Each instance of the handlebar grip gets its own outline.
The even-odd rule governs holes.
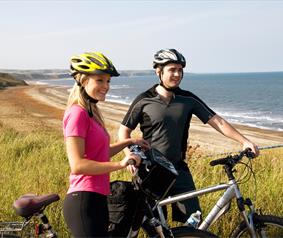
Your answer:
[[[210,161],[210,165],[212,166],[221,165],[229,164],[232,165],[236,164],[245,156],[251,159],[255,158],[255,154],[250,148],[246,148],[245,150],[240,152],[239,154],[232,156],[230,155],[224,158],[222,158]]]
[[[130,159],[127,161],[127,165],[136,165],[136,161],[134,159]]]
[[[255,153],[249,148],[247,148],[244,152],[247,158],[248,157],[250,159],[256,158],[255,157]]]
[[[218,159],[210,161],[210,165],[212,166],[215,166],[221,164],[225,164],[227,162],[227,158],[220,158],[222,159]]]

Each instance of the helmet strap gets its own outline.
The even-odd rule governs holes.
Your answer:
[[[93,113],[91,105],[89,98],[87,101],[88,105],[88,111],[89,117],[93,118]]]
[[[160,81],[159,85],[163,87],[166,91],[171,92],[175,92],[175,90],[179,87],[175,88],[169,88],[165,86],[161,80]]]
[[[93,117],[93,113],[91,105],[92,103],[95,104],[99,101],[95,99],[88,95],[84,87],[82,86],[80,86],[80,91],[84,99],[86,99],[88,108],[88,113],[91,118]]]
[[[75,79],[76,83],[79,87],[82,87],[82,85],[79,81]]]

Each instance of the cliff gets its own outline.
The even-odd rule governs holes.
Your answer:
[[[22,85],[27,85],[27,83],[25,81],[18,79],[11,75],[7,73],[1,73],[0,71],[0,89],[3,88],[11,86],[20,86],[18,85],[24,86]]]

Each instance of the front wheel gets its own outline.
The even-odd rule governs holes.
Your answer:
[[[217,238],[217,236],[207,231],[200,230],[192,228],[192,227],[183,226],[181,227],[172,228],[172,232],[174,237],[183,238],[187,237],[194,238],[192,237],[199,238],[206,237]]]
[[[256,233],[257,237],[283,237],[283,218],[274,216],[272,215],[261,215],[255,214],[253,219]],[[241,237],[242,238],[246,237],[250,237],[247,227],[245,222],[241,222],[239,226],[232,232],[231,237],[233,238],[237,238]]]

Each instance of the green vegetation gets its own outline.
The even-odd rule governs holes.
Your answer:
[[[1,198],[0,215],[0,221],[4,221],[21,220],[14,213],[12,206],[13,201],[21,195],[27,193],[45,194],[50,193],[57,193],[62,197],[60,201],[53,204],[47,209],[47,214],[55,230],[59,233],[59,237],[70,237],[63,220],[62,211],[62,204],[68,185],[68,181],[69,167],[65,152],[64,144],[61,132],[56,130],[52,131],[41,131],[30,133],[18,132],[12,129],[5,128],[0,124],[0,163],[1,167],[0,180],[0,194]],[[248,182],[241,185],[244,195],[251,197],[254,202],[254,193],[257,192],[255,204],[257,208],[261,208],[264,213],[270,213],[283,216],[283,204],[281,201],[283,194],[282,180],[283,174],[283,149],[279,148],[270,150],[263,151],[260,157],[253,161],[253,168],[256,174],[257,186],[255,189],[253,177]],[[226,181],[224,174],[221,167],[213,168],[209,167],[209,161],[213,158],[207,158],[192,153],[189,163],[198,188]],[[219,234],[223,237],[227,237],[231,230],[239,220],[239,215],[236,213],[235,204],[232,204],[231,211],[223,216],[220,222],[214,225],[212,231]],[[206,195],[200,198],[204,214],[205,216],[212,205],[221,193]],[[124,171],[120,171],[111,174],[112,180],[117,179],[121,179],[130,180],[129,174]],[[237,168],[240,178],[247,173],[240,166]],[[121,159],[124,154],[121,153],[113,159]]]
[[[63,198],[68,184],[68,162],[65,154],[62,136],[59,132],[51,131],[39,131],[36,133],[20,133],[12,129],[6,128],[0,125],[0,162],[1,166],[0,181],[0,195],[1,199],[0,216],[0,221],[10,221],[21,220],[15,214],[12,207],[13,201],[21,195],[28,193],[40,194],[57,193]],[[58,202],[53,204],[47,209],[47,213],[54,228],[59,231],[61,237],[68,237],[62,214],[62,199]]]

